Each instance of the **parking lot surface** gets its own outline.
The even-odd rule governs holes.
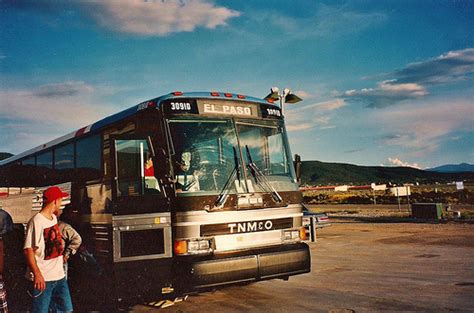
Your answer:
[[[201,312],[343,312],[375,310],[412,311],[454,310],[459,311],[474,311],[474,224],[449,223],[441,224],[403,222],[367,223],[344,220],[335,220],[331,226],[318,231],[318,242],[310,243],[312,256],[312,271],[308,274],[291,277],[289,281],[273,280],[255,283],[243,286],[233,286],[190,296],[186,300],[164,309],[158,309],[150,305],[136,305],[132,309],[136,311]]]

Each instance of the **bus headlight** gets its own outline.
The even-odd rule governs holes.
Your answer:
[[[176,240],[174,243],[174,251],[176,255],[186,255],[207,254],[211,254],[213,251],[213,239],[205,238],[193,238],[195,239],[190,239]]]
[[[291,229],[287,230],[283,230],[282,239],[284,241],[293,241],[300,240],[300,230],[298,229]]]

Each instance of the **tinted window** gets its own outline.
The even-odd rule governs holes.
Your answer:
[[[22,159],[22,164],[25,165],[36,165],[35,157],[33,156],[31,157],[29,157],[23,160]]]
[[[101,169],[101,137],[97,135],[79,140],[76,144],[76,168],[86,168]]]
[[[60,147],[55,150],[55,169],[69,169],[74,167],[74,148],[73,144],[68,144],[68,145]]]
[[[52,168],[52,165],[53,155],[52,151],[47,151],[37,156],[37,166],[39,167]]]

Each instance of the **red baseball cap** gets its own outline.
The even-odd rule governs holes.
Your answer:
[[[49,203],[61,198],[69,196],[69,194],[64,192],[62,192],[60,188],[56,186],[54,186],[47,188],[43,193],[43,203]]]

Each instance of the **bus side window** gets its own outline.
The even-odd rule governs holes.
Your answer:
[[[137,196],[145,194],[161,194],[161,190],[158,181],[155,176],[154,161],[149,152],[148,144],[146,140],[115,140],[116,158],[117,167],[116,172],[118,182],[117,187],[117,196]]]

